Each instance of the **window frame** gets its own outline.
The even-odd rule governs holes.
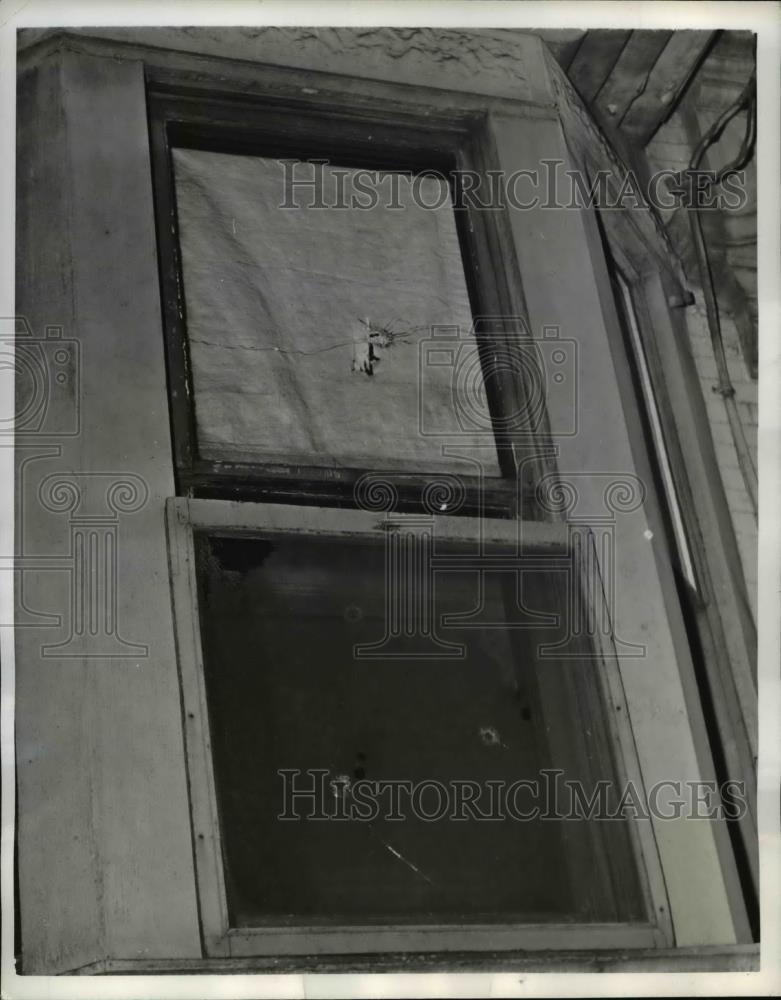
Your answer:
[[[418,86],[414,71],[395,82],[353,78],[351,64],[336,59],[341,76],[323,73],[307,74],[303,88],[300,72],[269,64],[240,65],[230,59],[209,59],[202,65],[197,58],[184,55],[172,69],[151,56],[145,65],[148,95],[186,92],[207,98],[231,89],[246,101],[272,95],[294,114],[303,107],[318,106],[333,115],[335,108],[392,122],[471,121],[478,124],[484,167],[535,168],[546,151],[574,167],[593,160],[617,173],[623,168],[579,108],[573,92],[547,54],[543,53],[546,101]],[[628,693],[626,708],[639,759],[647,775],[710,775],[709,753],[699,721],[700,705],[690,701],[689,667],[678,661],[680,639],[676,612],[671,616],[659,587],[663,575],[650,564],[642,571],[654,597],[640,608],[617,607],[620,635],[622,618],[633,627],[659,629],[660,638],[651,647],[676,656],[662,663],[662,673],[671,687],[658,695],[647,688],[631,665],[619,653],[619,673]],[[664,878],[669,879],[676,947],[693,941],[712,942],[746,940],[744,902],[734,880],[731,856],[723,851],[723,822],[715,820],[713,832],[699,834],[695,823],[688,832],[656,828]],[[533,225],[549,230],[554,241],[566,230],[584,256],[586,289],[590,302],[596,288],[599,304],[586,326],[603,368],[595,382],[607,389],[611,411],[628,429],[632,416],[616,395],[613,346],[605,336],[616,310],[603,296],[604,251],[599,244],[592,215],[583,209],[568,213],[575,223],[552,227],[536,219],[536,212],[517,212],[512,219],[500,218],[493,230],[500,239],[492,247],[498,268],[506,275],[514,302],[524,303],[518,314],[526,316],[519,261],[524,264],[546,289],[551,277],[529,257],[523,241],[534,234]],[[609,212],[611,238],[630,244],[646,277],[680,294],[681,278],[651,214]],[[545,472],[556,471],[558,446],[545,442],[531,462],[524,462],[520,496],[525,500]],[[697,906],[677,884],[698,856],[704,857],[700,880],[703,901]],[[670,739],[652,722],[661,704],[679,718]],[[615,440],[629,470],[635,468],[635,454],[627,454],[623,430],[607,437]],[[548,316],[539,307],[539,291],[528,285],[537,322]],[[289,497],[297,503],[318,503],[306,489]],[[644,506],[625,522],[642,528],[646,516]],[[563,314],[564,324],[577,323],[577,314],[553,307],[553,315]],[[581,285],[580,274],[572,274],[572,254],[564,261],[575,285]],[[168,220],[157,208],[158,234]],[[520,509],[535,518],[539,512],[531,505]],[[561,415],[548,414],[554,432]],[[575,454],[574,470],[582,468],[583,456]],[[266,500],[279,498],[273,491],[260,494]],[[680,425],[680,406],[672,419]]]
[[[379,468],[339,468],[294,463],[210,461],[199,457],[188,349],[184,281],[179,245],[172,149],[183,148],[316,161],[325,158],[337,165],[412,172],[456,172],[451,188],[457,199],[458,172],[499,170],[484,109],[455,109],[422,115],[404,107],[362,109],[298,98],[251,98],[228,91],[196,95],[184,84],[152,76],[148,80],[148,110],[166,359],[177,492],[196,497],[354,506],[354,487],[365,473],[382,473],[396,485],[401,510],[418,510],[427,475]],[[532,341],[514,248],[504,212],[454,208],[454,213],[471,307],[484,369],[497,339],[480,335],[479,324],[511,320]],[[538,432],[513,435],[496,426],[504,414],[522,412],[521,388],[509,373],[497,385],[495,380],[485,383],[502,477],[457,475],[466,494],[465,511],[475,515],[515,517],[521,508],[530,517],[536,505],[535,483],[551,467],[544,414]]]
[[[684,309],[692,302],[684,268],[656,212],[598,211],[591,210],[592,245],[602,244],[601,262],[609,269],[612,260],[627,284],[661,424],[698,590],[689,594],[690,619],[703,651],[702,680],[694,680],[699,705],[708,697],[711,703],[711,733],[695,733],[701,755],[721,754],[728,776],[746,786],[748,809],[737,822],[738,837],[731,850],[741,874],[728,890],[732,915],[759,941],[759,848],[757,815],[758,705],[757,674],[757,627],[749,605],[733,524],[726,500],[702,389],[692,354]],[[564,72],[548,54],[546,60],[558,103],[572,163],[590,182],[599,170],[611,175],[619,190],[628,169],[586,114]],[[642,177],[650,169],[641,153],[637,166]],[[614,303],[605,310],[616,311]]]
[[[614,267],[630,305],[639,349],[643,351],[649,386],[655,403],[694,579],[685,579],[679,590],[681,607],[695,637],[692,656],[698,656],[696,685],[699,699],[706,709],[707,743],[722,772],[723,779],[744,782],[748,808],[738,819],[730,821],[731,837],[748,913],[758,920],[759,874],[756,772],[757,748],[756,630],[742,592],[731,602],[732,573],[720,554],[735,541],[722,531],[714,532],[710,512],[704,516],[698,485],[704,475],[712,479],[713,508],[730,518],[723,498],[716,456],[688,448],[686,439],[700,423],[697,402],[701,390],[697,380],[686,395],[680,391],[680,380],[693,365],[680,304],[671,310],[670,302],[682,302],[682,291],[671,274],[649,266],[639,247],[620,226],[611,225],[610,213],[603,213],[606,267]],[[668,541],[671,564],[680,561],[673,538]],[[733,551],[732,566],[741,566],[737,550]],[[658,487],[659,501],[664,504],[662,487]],[[691,413],[687,422],[678,414]]]
[[[195,532],[206,531],[253,536],[281,535],[376,538],[393,524],[420,531],[420,517],[401,513],[378,514],[370,511],[173,497],[166,502],[166,516],[172,596],[192,820],[193,847],[203,941],[206,957],[429,952],[498,952],[534,949],[588,949],[670,947],[673,943],[670,909],[655,836],[650,822],[629,820],[630,838],[647,916],[646,922],[533,924],[373,925],[232,928],[229,924],[214,770],[212,758],[201,639],[195,552]],[[443,543],[479,542],[487,550],[534,555],[567,555],[570,547],[567,523],[433,515],[436,539]],[[597,631],[596,650],[601,697],[609,730],[607,734],[619,782],[631,781],[638,790],[644,787],[613,642]],[[583,559],[579,573],[589,613],[596,614],[602,585],[601,577],[593,578],[593,560]]]

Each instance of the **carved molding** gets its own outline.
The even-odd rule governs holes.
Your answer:
[[[448,90],[532,103],[550,104],[550,94],[544,66],[544,45],[535,35],[522,31],[441,29],[428,27],[215,27],[104,28],[28,30],[20,32],[19,55],[57,36],[86,39],[238,60]]]

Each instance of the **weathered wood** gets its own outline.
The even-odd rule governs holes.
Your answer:
[[[552,323],[578,339],[580,379],[600,405],[579,407],[577,436],[558,438],[560,474],[566,480],[567,470],[587,472],[579,498],[588,511],[605,510],[598,470],[607,475],[635,468],[645,480],[645,466],[637,466],[637,415],[624,391],[626,361],[616,343],[616,318],[606,286],[605,264],[593,218],[586,210],[554,212],[536,209],[510,212],[533,326]],[[615,574],[621,585],[610,612],[615,636],[645,646],[643,657],[618,659],[646,787],[676,775],[680,780],[695,779],[702,773],[701,757],[708,749],[691,729],[679,657],[687,657],[685,631],[670,595],[670,571],[661,572],[663,537],[644,506],[615,519]],[[681,820],[653,822],[670,899],[676,942],[683,945],[736,942],[736,925],[742,929],[740,914],[733,916],[713,827]],[[571,154],[559,130],[546,123],[537,123],[520,134],[502,121],[493,125],[501,157],[517,166],[535,167],[544,157],[571,162]],[[550,408],[551,431],[568,426],[570,414]],[[534,243],[544,236],[546,255],[537,254]],[[562,287],[569,289],[566,298],[559,293]]]
[[[673,33],[651,70],[638,97],[631,103],[620,124],[621,129],[644,147],[668,116],[708,50],[715,33],[710,31],[681,30]]]
[[[668,31],[633,31],[605,83],[596,96],[593,102],[593,108],[602,121],[610,127],[618,127],[628,110],[644,91],[648,75],[673,34]]]
[[[208,724],[206,720],[207,707],[199,622],[194,539],[191,527],[181,515],[189,502],[170,498],[165,506],[173,614],[176,639],[178,672],[182,701],[182,721],[188,780],[192,846],[197,884],[200,929],[206,953],[213,956],[229,955],[225,936],[228,926],[228,916],[223,865],[220,850],[220,828],[212,765],[212,751]]]
[[[35,441],[41,460],[25,464],[25,438],[19,439],[19,517],[24,519],[21,550],[59,558],[68,570],[71,522],[88,515],[116,526],[116,574],[95,582],[95,602],[109,602],[115,586],[118,636],[77,634],[68,648],[41,648],[67,640],[76,614],[67,571],[26,573],[24,598],[33,606],[62,614],[62,628],[18,628],[16,726],[19,759],[19,854],[23,963],[25,973],[56,973],[98,957],[199,956],[200,951],[167,564],[162,500],[173,492],[149,160],[142,63],[87,57],[63,51],[25,80],[20,129],[19,211],[18,307],[42,338],[45,323],[61,323],[64,338],[77,338],[81,360],[71,392],[81,393],[82,424],[73,437]],[[70,482],[81,506],[70,511],[38,499],[43,479],[54,472]],[[139,508],[126,515],[111,512],[112,489],[127,481]]]
[[[606,635],[597,629],[594,638],[594,648],[601,659],[598,673],[603,701],[602,711],[609,737],[615,747],[615,757],[619,783],[624,787],[630,782],[636,787],[643,787],[643,770],[631,723],[631,712],[623,683],[618,652],[613,636]],[[630,828],[641,885],[649,918],[655,925],[657,933],[656,946],[671,946],[676,943],[669,896],[659,846],[651,823],[632,823]],[[582,589],[595,620],[601,612],[605,585],[603,576],[595,582],[588,558],[583,558],[581,562]],[[587,543],[595,565],[599,566],[599,555],[593,534],[588,532]]]
[[[572,83],[585,102],[590,103],[608,79],[624,47],[632,34],[631,30],[607,29],[595,29],[587,32],[566,71]]]
[[[347,510],[272,503],[237,502],[177,497],[168,500],[169,519],[175,516],[177,523],[195,527],[252,531],[264,530],[278,533],[293,532],[319,534],[371,536],[388,529],[388,524],[397,524],[412,532],[428,530],[426,521],[422,528],[419,515],[386,513],[382,510]],[[437,539],[443,542],[480,542],[486,546],[512,547],[521,540],[524,551],[549,551],[565,553],[567,544],[567,527],[564,521],[524,521],[490,518],[481,519],[451,516],[443,513],[435,515]]]
[[[732,316],[737,327],[745,362],[752,378],[757,378],[758,356],[757,240],[757,170],[756,151],[745,167],[744,192],[746,203],[736,210],[703,213],[702,224],[714,276],[718,305]],[[691,150],[699,143],[706,126],[717,119],[738,97],[745,86],[754,58],[754,38],[741,33],[723,32],[709,50],[696,75],[695,79],[678,106],[678,113],[685,126]],[[745,111],[733,119],[717,142],[704,155],[702,167],[718,170],[737,157],[748,125]],[[686,256],[687,273],[696,274],[698,266],[691,237],[691,228],[684,209],[679,209],[671,218],[669,228]]]
[[[338,926],[274,926],[229,928],[222,869],[221,834],[216,820],[217,810],[200,633],[193,539],[193,531],[240,532],[265,538],[288,534],[368,539],[392,525],[412,534],[429,530],[418,516],[393,515],[388,517],[369,512],[171,498],[167,504],[172,580],[182,688],[202,925],[207,955],[316,955],[427,951],[458,952],[463,950],[577,947],[586,949],[647,947],[660,942],[671,943],[667,897],[664,893],[655,846],[644,831],[637,863],[648,864],[652,889],[648,909],[649,923],[502,924]],[[499,566],[521,548],[524,553],[565,554],[568,550],[568,528],[564,521],[545,523],[436,516],[434,530],[436,542],[461,546],[478,541],[485,553],[478,564],[485,567],[495,551]],[[609,689],[613,704],[618,698],[624,715],[616,722],[622,735],[610,737],[628,765],[619,772],[641,785],[641,773],[634,751],[619,680],[614,679]],[[586,600],[595,602],[602,583],[583,572],[583,587],[590,589]],[[551,675],[548,698],[563,694]],[[615,674],[615,665],[605,665],[609,674]],[[657,923],[669,926],[661,934]],[[583,693],[578,707],[584,710]]]
[[[615,298],[608,270],[609,265],[597,269],[606,324],[613,348],[613,356],[618,376],[618,384],[626,402],[626,427],[634,446],[638,473],[648,487],[645,510],[655,543],[651,551],[656,563],[667,610],[667,619],[676,651],[679,677],[687,708],[692,736],[698,754],[703,780],[726,780],[726,776],[719,773],[711,748],[708,729],[706,725],[704,696],[697,679],[698,655],[690,639],[684,615],[692,613],[679,595],[672,567],[674,562],[666,529],[663,498],[655,480],[654,469],[637,398],[634,393],[627,347],[618,320]],[[732,849],[728,824],[723,821],[712,825],[713,844],[724,876],[724,882],[738,941],[752,940],[738,868]],[[595,218],[586,219],[590,239],[602,246],[602,234],[598,232]],[[638,280],[634,293],[639,296],[642,285]]]
[[[623,972],[668,973],[751,972],[759,970],[759,945],[737,945],[736,946],[616,950],[610,949],[588,952],[567,949],[562,951],[466,952],[389,955],[317,956],[290,956],[283,958],[249,958],[209,959],[187,962],[138,961],[134,962],[106,961],[76,970],[76,974],[116,975],[121,974],[157,974],[182,975],[198,973],[229,974],[312,972],[456,972],[514,973],[523,972]]]
[[[93,38],[129,46],[149,46],[170,51],[285,66],[309,72],[322,72],[397,83],[525,101],[547,102],[546,80],[542,71],[542,41],[527,31],[500,29],[461,30],[421,27],[162,27],[148,28],[104,28],[68,29],[67,36],[91,44]],[[60,33],[57,28],[22,33],[21,48],[35,46]]]
[[[544,41],[554,57],[564,70],[567,70],[588,32],[583,29],[538,29],[533,32]]]
[[[747,781],[748,812],[740,822],[749,866],[758,882],[758,845],[756,837],[756,791],[754,787],[757,746],[756,637],[740,576],[740,562],[719,472],[704,402],[698,388],[698,377],[685,332],[685,318],[677,311],[669,312],[664,301],[669,290],[658,275],[648,275],[637,287],[641,296],[640,325],[659,402],[664,431],[692,554],[704,594],[704,606],[697,611],[705,655],[704,669],[712,689],[713,709],[730,778]]]
[[[478,952],[484,949],[499,953],[525,947],[534,950],[554,950],[565,945],[595,951],[605,947],[650,948],[654,941],[653,927],[640,924],[567,924],[505,926],[499,925],[403,925],[373,928],[359,927],[311,927],[231,931],[229,937],[231,958],[238,958],[249,955],[351,955],[365,953],[377,955],[386,952],[412,953],[438,950],[445,954],[467,951]]]
[[[258,466],[195,462],[191,472],[180,473],[180,493],[196,498],[308,504],[318,506],[356,507],[355,488],[362,478],[369,475],[388,484],[396,491],[395,509],[401,512],[421,510],[424,506],[425,491],[437,483],[437,475],[417,475],[380,470],[290,466]],[[537,509],[534,484],[528,483],[519,484],[513,479],[496,477],[489,479],[461,475],[447,480],[461,491],[463,499],[458,512],[467,516],[513,517],[520,506],[527,518],[533,518]]]
[[[100,829],[95,815],[96,783],[88,778],[95,762],[82,733],[98,725],[88,665],[74,662],[51,666],[41,659],[41,644],[49,640],[46,631],[17,625],[15,639],[16,678],[15,701],[19,913],[23,972],[58,972],[108,955],[100,894],[103,860],[99,847]],[[63,67],[60,58],[47,58],[19,79],[17,115],[16,308],[38,332],[49,322],[59,322],[67,338],[74,334],[75,309],[72,298],[62,291],[67,288],[73,236],[67,205],[67,178],[60,169],[68,143],[64,125]],[[30,475],[37,472],[36,450],[45,459],[47,449],[33,449],[19,436],[16,442],[16,525],[17,551],[44,556],[67,550],[67,528],[47,518],[28,500]],[[16,610],[25,602],[52,611],[67,595],[56,592],[56,573],[41,581],[31,571],[15,583]],[[75,393],[70,386],[65,402],[75,406]],[[42,191],[29,181],[38,176]],[[51,448],[48,453],[55,458],[60,448]]]
[[[654,271],[664,273],[673,283],[685,288],[685,275],[678,256],[657,212],[651,208],[641,187],[641,178],[631,172],[631,165],[617,147],[622,136],[616,130],[609,141],[590,115],[567,77],[550,55],[549,68],[552,86],[573,161],[573,167],[584,181],[602,174],[608,177],[614,194],[621,190],[628,177],[633,180],[633,185],[638,197],[637,205],[627,211],[608,210],[602,213],[602,222],[608,232],[616,234],[615,242],[629,258],[634,269],[639,273]]]

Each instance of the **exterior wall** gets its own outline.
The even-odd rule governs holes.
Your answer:
[[[717,378],[710,335],[701,290],[695,289],[695,304],[687,309],[686,316],[691,348],[704,397],[721,476],[739,550],[747,592],[755,622],[757,611],[757,596],[758,534],[757,519],[740,469],[733,439],[722,397],[713,391]],[[728,314],[721,313],[721,323],[731,380],[735,390],[740,415],[756,467],[757,461],[758,399],[758,383],[749,375],[743,356],[735,324]]]
[[[746,169],[746,205],[735,211],[704,212],[703,224],[715,277],[725,349],[741,420],[757,467],[758,395],[756,375],[757,300],[756,221],[756,163],[753,157]],[[683,210],[661,210],[682,258],[696,302],[685,311],[690,343],[700,379],[725,492],[740,553],[749,602],[756,621],[758,544],[757,521],[738,463],[723,401],[712,389],[716,381],[716,370],[703,300]],[[753,38],[747,33],[725,32],[699,69],[680,105],[645,148],[651,170],[686,170],[698,140],[739,95],[751,72]],[[731,121],[702,164],[707,169],[719,169],[736,155],[745,130],[745,113]]]

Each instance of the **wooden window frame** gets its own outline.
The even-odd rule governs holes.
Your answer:
[[[204,948],[207,957],[347,955],[366,953],[475,952],[539,949],[585,949],[669,947],[673,942],[666,889],[654,833],[649,821],[629,821],[634,856],[647,916],[646,922],[533,924],[373,925],[232,928],[229,923],[207,706],[196,575],[195,534],[202,531],[251,537],[287,536],[375,538],[391,525],[403,526],[405,531],[421,531],[419,516],[392,513],[382,516],[366,511],[176,497],[167,501],[167,523],[174,617],[182,697],[183,720],[193,824],[193,843]],[[497,551],[503,556],[567,555],[570,550],[567,523],[432,515],[436,541],[447,544],[479,542],[485,552]],[[609,728],[608,736],[619,782],[631,781],[636,788],[644,789],[615,652],[611,639],[596,635],[599,684]],[[602,581],[586,574],[584,558],[579,575],[589,609],[594,613]]]
[[[195,95],[185,86],[152,77],[148,85],[150,136],[173,445],[178,493],[195,497],[353,506],[355,486],[366,473],[379,474],[395,483],[400,510],[419,510],[427,475],[376,468],[339,468],[295,463],[210,461],[198,456],[182,265],[179,245],[172,149],[183,148],[314,161],[325,159],[339,166],[417,173],[436,170],[449,177],[455,205],[461,204],[458,171],[499,169],[484,111],[473,110],[423,115],[399,107],[358,111],[348,105],[335,107],[304,100],[252,99],[232,93]],[[511,237],[503,214],[465,207],[454,210],[470,304],[484,369],[497,343],[496,337],[481,334],[480,325],[509,321],[528,333],[527,312]],[[525,516],[534,516],[536,480],[551,467],[544,457],[545,425],[543,416],[538,435],[503,432],[499,423],[505,414],[522,412],[522,389],[508,372],[486,383],[487,400],[493,423],[500,470],[499,478],[457,474],[465,495],[464,514],[515,517],[522,506]]]
[[[150,129],[168,373],[178,491],[188,497],[169,501],[168,518],[177,641],[184,698],[187,752],[194,825],[194,844],[204,944],[208,956],[299,955],[327,953],[474,951],[563,948],[665,947],[673,943],[667,895],[653,831],[648,823],[631,823],[634,851],[648,918],[647,923],[441,926],[229,928],[203,680],[194,561],[194,531],[205,528],[268,532],[283,512],[289,512],[289,530],[301,531],[310,518],[324,530],[354,533],[359,522],[365,533],[376,528],[377,516],[361,510],[339,511],[338,507],[355,507],[354,486],[367,474],[392,480],[399,499],[394,519],[421,508],[422,492],[433,477],[373,469],[331,470],[312,467],[206,462],[198,457],[193,415],[171,149],[178,147],[306,159],[300,151],[315,148],[312,158],[332,157],[338,165],[407,170],[499,169],[485,109],[426,117],[398,111],[358,115],[346,108],[315,111],[303,101],[252,102],[225,97],[194,97],[179,85],[152,83],[149,93]],[[551,467],[545,421],[533,442],[496,438],[503,480],[459,478],[467,496],[458,518],[438,516],[439,535],[459,539],[476,534],[506,543],[517,537],[519,526],[544,549],[565,552],[566,525],[538,512],[536,484]],[[513,244],[504,213],[460,210],[456,217],[473,316],[519,316],[528,331],[527,313]],[[601,649],[602,684],[620,771],[642,789],[642,776],[632,740],[614,649]],[[508,378],[489,402],[492,416],[520,409],[519,387]],[[491,346],[481,343],[483,361]],[[369,129],[373,148],[366,150]]]
[[[702,390],[692,353],[684,310],[691,299],[684,270],[655,210],[590,212],[590,239],[601,269],[616,265],[629,289],[652,390],[655,397],[697,586],[695,593],[689,586],[682,602],[703,654],[697,676],[686,679],[696,718],[703,702],[710,702],[709,720],[696,737],[701,756],[721,757],[723,776],[745,783],[748,808],[743,816],[729,826],[740,886],[729,889],[732,913],[742,922],[741,910],[744,906],[754,941],[759,939],[759,851],[756,792],[758,744],[757,631],[741,571],[741,559],[721,478]],[[590,120],[561,68],[546,54],[546,62],[557,98],[572,164],[589,180],[600,170],[611,175],[618,191],[626,173],[626,166]],[[642,154],[636,166],[642,177],[651,172]],[[614,302],[602,305],[606,314],[617,313]],[[649,505],[659,501],[650,490]]]
[[[671,313],[670,301],[680,301],[682,291],[673,275],[648,266],[636,243],[620,230],[607,226],[605,234],[608,268],[612,263],[624,284],[633,308],[637,336],[644,352],[650,386],[655,398],[694,578],[678,587],[682,609],[695,638],[690,644],[695,662],[697,694],[706,707],[707,742],[720,770],[720,779],[744,782],[748,807],[744,814],[729,823],[730,835],[754,936],[758,936],[759,867],[756,780],[757,743],[756,632],[741,581],[735,581],[729,566],[720,560],[722,547],[730,552],[730,535],[715,538],[711,525],[703,523],[702,506],[697,500],[697,481],[714,472],[713,506],[728,515],[718,476],[716,454],[696,454],[682,444],[682,425],[678,415],[688,407],[696,426],[698,384],[693,384],[687,399],[679,388],[680,369],[694,364],[685,345],[685,330]],[[725,601],[725,570],[736,593],[733,602]],[[672,565],[679,562],[674,539],[667,541]],[[731,567],[740,566],[739,554],[734,548]],[[660,505],[665,503],[658,488]]]
[[[476,164],[480,170],[498,166],[534,166],[540,140],[555,121],[562,137],[552,144],[573,167],[583,161],[583,139],[596,153],[597,162],[619,171],[615,157],[576,107],[571,90],[546,55],[548,85],[555,108],[528,101],[451,92],[321,74],[306,79],[315,86],[303,89],[299,72],[268,65],[239,66],[228,59],[209,60],[206,69],[188,55],[181,58],[175,68],[165,68],[154,54],[147,54],[145,68],[151,110],[156,96],[207,99],[229,90],[249,105],[251,95],[262,95],[295,115],[304,108],[317,108],[332,116],[337,108],[346,115],[402,127],[410,122],[443,123],[480,139]],[[680,930],[685,944],[692,940],[745,940],[743,900],[733,878],[732,861],[723,848],[725,832],[717,820],[713,836],[659,837],[663,876],[674,880],[687,870],[680,862],[699,841],[709,857],[705,866],[713,875],[713,906],[705,920],[706,929],[698,930],[701,917],[677,887],[670,890],[676,941]],[[485,283],[496,315],[526,315],[518,261],[524,254],[519,241],[528,230],[527,219],[508,220],[500,213],[488,216],[487,237],[482,243],[483,274],[503,275],[497,286]],[[272,483],[247,480],[244,469],[234,478],[232,493],[222,484],[206,481],[186,487],[190,496],[275,500],[300,504],[353,505],[346,497],[350,483],[326,484],[295,476],[297,469],[282,468]],[[640,262],[643,279],[680,293],[680,276],[668,259],[669,250],[650,217],[617,211],[609,214],[611,235],[620,247],[625,241]],[[533,503],[536,484],[544,473],[555,470],[556,447],[548,449],[546,425],[536,445],[538,455],[522,463],[524,479],[513,486],[514,508],[500,496],[497,503],[466,504],[463,514],[540,517]],[[678,735],[685,761],[706,777],[710,772],[707,742],[699,723],[700,703],[689,700],[693,690],[686,665],[677,664],[678,676],[672,682],[671,696],[660,699],[690,718]],[[626,704],[643,771],[664,775],[651,756],[661,745],[648,716],[642,716],[649,698],[620,660],[619,670],[632,694]],[[590,276],[599,290],[600,313],[607,328],[616,308],[602,297],[604,254],[594,233],[597,224],[580,211],[586,241],[578,233],[577,244],[589,254]],[[167,140],[159,117],[150,119],[158,234],[171,224],[170,206],[160,202],[160,169]],[[656,591],[651,618],[680,650],[679,612],[664,624],[655,572],[649,568],[649,582]],[[418,483],[414,477],[399,490],[402,510],[419,510]],[[518,129],[528,124],[533,141],[526,150],[510,132],[511,125]],[[681,426],[680,398],[672,421]],[[409,486],[413,494],[407,506],[403,491]],[[284,492],[278,488],[281,481],[292,475]],[[716,845],[717,868],[713,869],[712,844]],[[670,762],[670,753],[662,751],[661,758]],[[164,314],[172,308],[163,298]],[[659,646],[670,645],[665,636]],[[167,263],[161,252],[161,269]],[[637,622],[637,612],[627,617]]]

